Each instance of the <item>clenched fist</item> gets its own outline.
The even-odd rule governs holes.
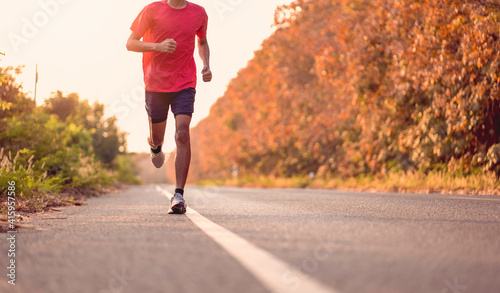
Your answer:
[[[175,52],[177,45],[176,41],[172,39],[167,39],[161,43],[157,44],[155,50],[162,53],[167,53],[171,54],[171,53]]]
[[[212,79],[212,73],[209,67],[207,66],[205,66],[202,71],[203,79],[204,82],[210,82]]]

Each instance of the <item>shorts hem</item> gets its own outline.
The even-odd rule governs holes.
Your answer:
[[[174,113],[174,117],[177,117],[179,115],[186,115],[192,117],[193,115],[193,113],[181,112],[179,113]]]
[[[151,119],[151,123],[156,124],[162,123],[166,121],[167,121],[168,117],[162,118],[153,118],[150,116],[149,116]]]

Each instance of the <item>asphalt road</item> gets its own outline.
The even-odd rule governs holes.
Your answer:
[[[461,293],[465,292],[500,293],[500,197],[455,195],[387,194],[338,191],[241,189],[233,188],[189,188],[185,197],[190,209],[186,215],[167,215],[168,201],[166,193],[172,191],[172,187],[151,185],[134,187],[120,193],[90,199],[86,206],[67,208],[61,212],[38,215],[31,218],[31,224],[40,226],[44,231],[20,230],[16,237],[16,287],[7,283],[8,249],[7,234],[0,234],[0,263],[3,271],[0,275],[0,292],[52,293],[199,292],[302,292],[306,293],[323,292],[337,293],[358,292],[412,292]]]

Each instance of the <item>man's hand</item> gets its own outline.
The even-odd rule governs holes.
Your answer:
[[[202,71],[203,79],[204,82],[210,82],[212,79],[212,73],[209,67],[207,66],[205,66]]]
[[[177,45],[176,41],[172,39],[167,39],[161,43],[157,44],[156,45],[155,51],[163,53],[167,53],[171,54],[171,53],[175,52]]]

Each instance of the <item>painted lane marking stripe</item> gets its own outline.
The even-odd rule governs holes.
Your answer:
[[[304,292],[313,293],[339,293],[307,275],[295,269],[290,265],[275,257],[268,252],[254,245],[243,238],[204,217],[188,206],[186,215],[191,221],[223,248],[252,274],[266,287],[274,293]],[[157,191],[164,194],[169,200],[173,195],[160,187],[156,186]],[[295,281],[287,282],[287,276],[289,279],[292,274]],[[301,280],[297,283],[296,280]]]

